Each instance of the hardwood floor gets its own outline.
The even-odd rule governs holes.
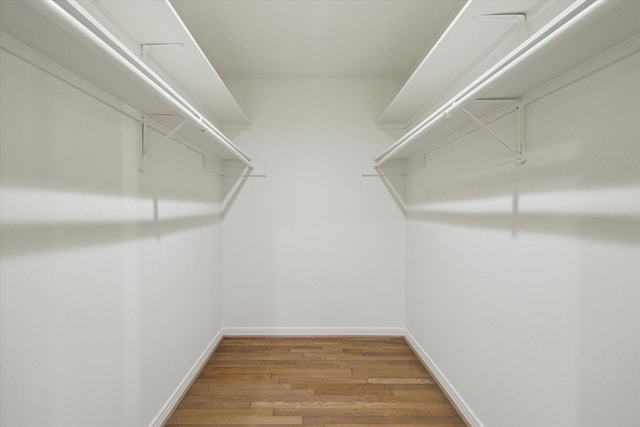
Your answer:
[[[402,426],[466,426],[462,420],[410,348],[402,338],[386,337],[310,338],[253,338],[237,337],[223,340],[183,399],[166,426],[279,425],[306,425],[339,427],[371,425]]]

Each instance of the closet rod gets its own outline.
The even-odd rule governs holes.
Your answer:
[[[46,0],[42,2],[48,9],[114,59],[124,66],[175,107],[187,118],[203,131],[211,134],[218,143],[222,145],[239,160],[252,170],[251,159],[241,152],[235,144],[201,114],[187,101],[137,57],[132,53],[114,36],[80,6],[77,2],[70,0],[60,4],[53,0]],[[66,4],[73,11],[81,15],[99,34],[93,31],[65,8],[62,4]]]
[[[445,118],[450,117],[452,113],[464,106],[469,100],[478,95],[480,91],[495,81],[526,58],[550,42],[572,26],[601,6],[607,0],[577,0],[563,12],[520,45],[478,78],[409,131],[375,159],[374,167],[379,168],[388,160],[401,150],[407,146],[421,134]]]

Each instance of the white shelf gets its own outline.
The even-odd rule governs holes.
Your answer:
[[[236,128],[251,125],[249,120],[222,80],[189,32],[170,3],[165,1],[131,0],[125,1],[99,0],[81,2],[81,5],[95,17],[111,32],[117,36],[134,53],[141,57],[141,45],[146,45],[145,63],[174,86],[200,111],[206,116],[214,119],[219,126]]]
[[[405,159],[437,147],[467,127],[472,121],[459,110],[464,107],[478,117],[490,116],[505,106],[499,103],[487,102],[473,102],[477,99],[521,99],[523,104],[534,100],[528,94],[573,70],[595,57],[637,35],[640,31],[640,1],[611,1],[607,2],[579,1],[572,4],[576,12],[571,15],[566,8],[563,12],[568,18],[554,30],[545,32],[545,29],[554,27],[554,22],[561,22],[562,16],[547,18],[547,24],[514,49],[471,84],[461,89],[456,87],[458,92],[445,102],[431,106],[425,119],[420,121],[379,156],[375,160],[378,167],[390,159]],[[509,63],[509,58],[515,58],[512,64],[501,69],[501,64]]]
[[[378,126],[406,127],[430,106],[442,101],[447,94],[452,95],[483,73],[522,41],[525,34],[534,30],[536,23],[542,21],[551,13],[560,11],[567,7],[567,1],[558,1],[542,3],[530,0],[512,0],[476,1],[468,0],[430,50],[377,121]]]
[[[249,121],[197,46],[168,2],[152,1],[106,2],[102,17],[91,3],[86,3],[93,14],[76,2],[66,0],[57,3],[42,1],[0,1],[0,30],[42,54],[99,88],[170,129],[185,118],[189,118],[189,124],[181,128],[177,134],[223,160],[239,160],[250,166],[250,159],[235,146],[219,129],[220,124],[246,125]],[[162,34],[166,34],[169,40],[183,45],[170,54],[166,51],[153,52],[153,60],[149,65],[140,61],[140,50],[134,53],[132,43],[154,43]],[[136,9],[126,21],[108,21],[127,14],[125,7]],[[198,95],[199,84],[204,84],[202,95]],[[204,112],[217,115],[207,116]],[[149,9],[148,14],[141,9]],[[106,19],[106,11],[111,17]],[[210,117],[218,121],[212,122]]]

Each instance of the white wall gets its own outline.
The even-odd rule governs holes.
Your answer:
[[[371,159],[388,145],[390,140],[374,128],[374,120],[398,88],[398,80],[275,80],[231,80],[226,83],[252,119],[252,129],[238,136],[235,141],[254,157],[267,162],[267,178],[250,178],[223,222],[223,237],[225,325],[230,327],[311,328],[369,328],[400,327],[404,325],[404,277],[405,219],[378,178],[361,176],[361,160]]]
[[[219,210],[220,178],[202,171],[200,155],[171,142],[151,154],[149,172],[142,174],[137,171],[140,125],[96,99],[5,51],[1,51],[1,143],[0,147],[1,265],[1,425],[6,426],[147,426],[221,328],[221,230]]]
[[[532,104],[526,108],[526,135],[529,159],[524,166],[496,162],[506,159],[504,148],[479,131],[427,158],[426,169],[408,178],[408,201],[414,211],[407,220],[407,328],[486,427],[506,426],[640,426],[640,100],[640,53],[625,59]],[[506,136],[507,122],[494,124]]]

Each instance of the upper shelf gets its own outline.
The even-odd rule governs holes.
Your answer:
[[[220,125],[229,124],[247,126],[248,120],[211,65],[206,59],[178,16],[167,1],[88,2],[81,4],[72,0],[56,1],[0,1],[0,30],[39,52],[145,115],[172,129],[183,118],[188,120],[189,125],[181,127],[178,134],[222,159],[237,159],[250,166],[250,159],[235,146],[219,129]],[[142,62],[142,45],[152,43],[179,43],[178,48],[150,51],[151,60]],[[212,122],[209,117],[215,118],[217,122]]]
[[[535,89],[561,76],[607,50],[637,35],[640,31],[640,1],[574,1],[554,16],[550,16],[547,9],[544,24],[534,33],[504,55],[470,82],[465,81],[465,85],[455,84],[453,88],[440,89],[440,93],[446,93],[446,101],[433,103],[421,120],[374,160],[379,167],[389,159],[404,159],[433,147],[471,122],[465,114],[459,114],[463,106],[480,118],[505,107],[498,102],[473,103],[478,99],[521,99]],[[464,30],[451,28],[449,34]],[[432,100],[422,91],[423,100]],[[447,64],[431,64],[436,69]],[[452,25],[456,27],[465,21],[459,20]],[[415,84],[410,81],[405,87]],[[466,61],[473,62],[473,58]]]
[[[186,27],[169,1],[128,0],[128,1],[92,0],[80,4],[96,18],[134,53],[167,81],[184,93],[191,103],[206,116],[214,119],[219,126],[247,127],[251,123]]]
[[[539,2],[528,0],[469,1],[464,5],[427,54],[377,121],[378,126],[405,127],[429,106],[436,104],[448,94],[452,95],[484,72],[526,38],[526,34],[533,31],[551,15],[558,13],[567,7],[570,1]]]

